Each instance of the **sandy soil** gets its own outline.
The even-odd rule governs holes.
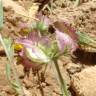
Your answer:
[[[65,57],[60,58],[59,63],[62,74],[62,75],[66,81],[67,85],[68,85],[68,89],[70,93],[70,96],[95,96],[96,92],[96,84],[93,82],[96,81],[96,66],[95,68],[96,60],[95,61],[96,54],[94,53],[88,53],[82,51],[78,52],[80,53],[76,52],[77,59],[73,59],[72,57],[68,57],[64,56]],[[78,30],[86,32],[94,37],[95,34],[96,36],[96,0],[81,0],[80,5],[74,7],[74,0],[54,0],[53,4],[52,2],[53,9],[51,10],[52,12],[53,13],[49,15],[50,12],[46,12],[46,10],[44,10],[45,13],[50,16],[50,18],[54,19],[55,20],[60,19],[58,20],[63,20],[67,22],[72,26],[73,26]],[[39,2],[43,7],[43,0],[4,0],[3,4],[4,8],[4,24],[3,35],[6,36],[10,36],[15,39],[18,35],[18,33],[20,30],[18,26],[18,22],[27,21],[29,16],[32,19],[38,11],[39,6],[37,3]],[[18,74],[25,90],[27,94],[26,96],[60,96],[61,93],[60,90],[57,78],[56,77],[56,70],[55,70],[53,65],[51,64],[49,64],[46,72],[45,77],[39,78],[41,80],[38,80],[38,76],[34,76],[31,71],[29,78],[26,77],[24,78],[23,66],[21,65],[17,65],[17,68]],[[15,93],[11,88],[6,78],[6,72],[5,68],[7,61],[5,54],[1,54],[1,50],[0,53],[0,66],[1,64],[0,71],[0,96],[15,96]],[[41,75],[43,70],[42,68],[39,74]],[[32,7],[31,11],[30,9],[30,7]],[[33,9],[36,11],[32,11]],[[91,57],[89,56],[90,54],[91,56]],[[7,1],[8,3],[5,2]],[[93,89],[95,90],[90,90]],[[90,82],[89,80],[90,78]]]

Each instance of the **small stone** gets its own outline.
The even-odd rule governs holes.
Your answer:
[[[83,67],[79,64],[72,63],[68,63],[67,68],[66,68],[68,73],[71,75],[71,74],[75,74],[76,72],[80,72],[82,68]]]
[[[16,94],[15,90],[13,90],[10,86],[6,86],[4,90],[6,93],[11,95]]]
[[[24,79],[23,82],[25,86],[27,89],[31,88],[33,84],[32,83],[30,80]]]
[[[46,87],[46,83],[43,82],[42,85],[43,88]]]

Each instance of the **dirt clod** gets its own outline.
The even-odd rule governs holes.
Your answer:
[[[72,84],[72,89],[75,91],[76,95],[77,96],[95,96],[96,94],[96,66],[88,68],[87,68],[82,71],[81,72],[76,74],[73,76],[71,84]]]

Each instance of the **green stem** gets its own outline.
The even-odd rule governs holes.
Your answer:
[[[18,77],[16,66],[14,62],[13,64],[14,64],[12,68],[12,69],[16,82],[18,85],[20,89],[20,95],[25,96],[25,94],[23,88],[19,79],[19,75]]]
[[[24,96],[25,95],[24,92],[23,87],[21,85],[19,78],[17,74],[16,66],[13,60],[13,56],[11,57],[9,52],[8,53],[8,49],[6,45],[6,43],[5,45],[3,38],[5,37],[2,37],[1,33],[0,36],[0,41],[2,45],[3,46],[7,57],[9,62],[10,66],[12,66],[12,70],[16,81],[16,84],[17,82],[20,89],[20,95]],[[12,84],[12,82],[10,78],[10,76],[7,76],[10,83]],[[10,51],[14,51],[12,49]],[[13,66],[11,65],[14,64]]]
[[[58,64],[57,60],[54,60],[54,64],[56,68],[57,73],[58,73],[59,80],[61,84],[61,88],[62,90],[63,96],[69,96],[68,93],[67,89],[66,84],[61,74]]]
[[[0,31],[2,31],[3,25],[3,7],[2,0],[0,0]]]

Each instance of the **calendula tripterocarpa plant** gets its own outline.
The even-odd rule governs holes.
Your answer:
[[[76,31],[74,28],[70,27],[68,23],[61,21],[54,21],[56,22],[51,21],[46,17],[41,16],[38,21],[37,21],[33,23],[28,25],[24,24],[20,24],[24,27],[21,28],[23,33],[23,34],[22,34],[24,37],[21,38],[18,38],[15,43],[17,44],[17,49],[20,48],[19,53],[18,53],[20,58],[21,58],[22,63],[25,69],[26,70],[30,70],[31,67],[34,72],[34,67],[36,70],[37,64],[44,65],[42,64],[47,64],[51,62],[54,62],[55,67],[57,71],[63,96],[69,96],[69,95],[66,84],[63,78],[58,65],[58,61],[59,57],[66,54],[66,53],[70,53],[70,55],[73,55],[73,52],[76,51],[77,48],[81,48],[82,49],[81,45],[85,45],[83,46],[89,45],[87,46],[94,45],[96,43],[93,39],[86,34],[79,31]],[[54,28],[54,30],[53,34],[51,34],[50,34],[49,30],[48,30],[50,26]],[[50,38],[53,36],[50,36],[54,34],[54,37],[56,38]],[[27,33],[27,34],[24,36],[24,34],[25,33]],[[30,25],[32,26],[29,26]],[[38,72],[38,69],[37,70]]]
[[[53,64],[55,65],[58,75],[63,96],[69,96],[68,93],[66,84],[63,78],[58,65],[58,60],[60,56],[65,55],[65,53],[69,53],[69,51],[72,55],[73,53],[79,46],[79,44],[84,44],[88,45],[90,40],[91,43],[94,42],[93,46],[95,43],[95,41],[90,38],[89,40],[87,35],[80,33],[82,32],[77,32],[72,28],[65,22],[60,22],[58,21],[54,22],[50,21],[47,17],[43,17],[41,16],[38,20],[38,21],[32,23],[28,25],[27,25],[23,23],[22,28],[21,28],[23,33],[24,32],[27,34],[23,34],[22,38],[18,38],[15,42],[15,49],[19,51],[18,53],[18,57],[20,58],[23,65],[25,69],[25,70],[29,70],[32,68],[33,71],[34,69],[35,68],[39,66],[36,65],[41,64],[39,65],[47,64],[51,62],[55,62]],[[6,64],[6,70],[7,78],[9,81],[9,82],[19,95],[23,96],[24,92],[23,93],[23,89],[19,81],[17,72],[16,71],[15,65],[13,60],[14,56],[14,49],[12,44],[12,40],[9,38],[4,38],[0,33],[0,40],[5,50],[8,60],[8,64]],[[48,29],[50,25],[54,28],[55,35],[55,39],[51,39],[50,37],[52,36],[49,36],[54,34],[48,34]],[[0,25],[2,28],[3,22],[3,12],[1,0],[0,1],[0,6],[1,4],[0,13]],[[11,74],[11,68],[15,77],[14,81],[13,79],[12,81]],[[39,69],[37,68],[37,72]],[[87,40],[87,43],[86,41]],[[12,65],[14,66],[11,66]]]
[[[68,93],[66,84],[63,78],[58,65],[58,58],[66,53],[70,52],[72,54],[78,47],[77,41],[77,36],[75,32],[73,31],[72,33],[71,29],[67,29],[69,30],[69,34],[65,33],[64,33],[57,27],[55,25],[56,22],[52,23],[48,18],[44,16],[43,18],[43,16],[37,21],[33,23],[35,24],[31,24],[27,25],[26,24],[22,25],[24,27],[20,29],[26,33],[27,31],[27,33],[24,37],[24,34],[22,34],[23,36],[15,41],[16,45],[15,47],[18,51],[19,48],[19,52],[18,54],[25,69],[26,70],[30,70],[32,68],[33,72],[35,67],[36,70],[37,65],[49,64],[50,62],[54,62],[54,64],[58,74],[58,77],[59,79],[62,92],[62,95],[65,96],[69,96]],[[55,29],[54,33],[55,31],[54,37],[56,38],[52,39],[50,35],[54,35],[49,33],[48,34],[48,30],[49,26],[51,26]],[[66,26],[67,27],[66,23],[64,21],[64,23]],[[29,25],[33,25],[34,26],[29,26]],[[38,69],[37,70],[38,72]]]

